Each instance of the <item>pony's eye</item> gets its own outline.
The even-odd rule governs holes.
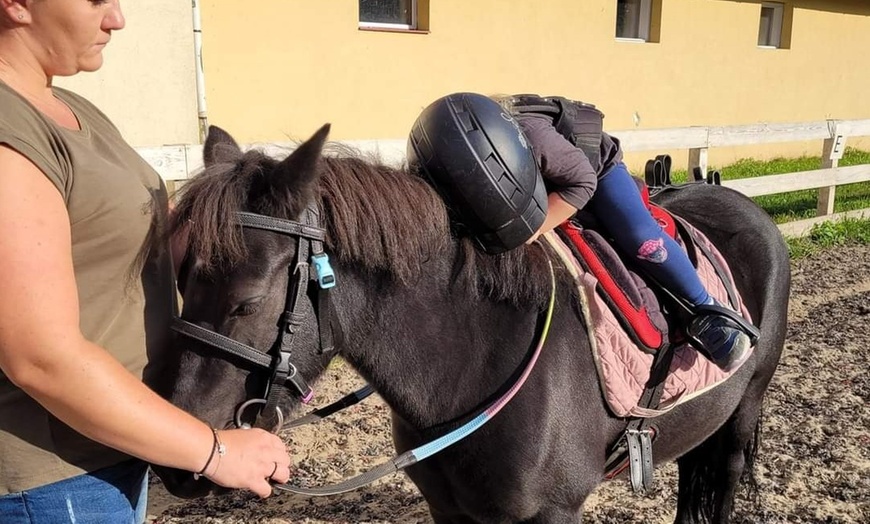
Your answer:
[[[241,317],[250,315],[255,313],[258,309],[260,304],[260,300],[256,300],[238,305],[230,314],[231,317]]]

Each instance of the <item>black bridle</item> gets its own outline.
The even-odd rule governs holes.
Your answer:
[[[284,416],[278,404],[281,388],[276,386],[285,386],[298,396],[303,403],[310,402],[313,392],[292,361],[292,350],[296,335],[305,320],[300,306],[313,281],[318,282],[314,301],[315,315],[319,333],[318,351],[321,355],[335,350],[333,330],[340,334],[340,328],[330,309],[329,289],[335,285],[335,277],[323,247],[325,230],[320,226],[318,209],[309,206],[303,214],[305,223],[245,212],[236,212],[236,221],[240,227],[262,230],[289,236],[298,240],[294,263],[290,265],[284,311],[279,317],[277,338],[267,353],[177,317],[173,321],[172,330],[268,372],[267,384],[262,398],[249,399],[237,408],[234,420],[237,427],[251,427],[241,419],[251,405],[260,405],[255,424],[262,423],[276,432],[283,426]]]

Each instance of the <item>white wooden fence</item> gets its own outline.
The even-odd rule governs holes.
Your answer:
[[[870,119],[858,120],[829,120],[817,122],[710,127],[706,126],[642,130],[614,131],[613,135],[619,137],[626,152],[687,150],[689,173],[697,166],[703,174],[707,172],[707,157],[709,148],[818,140],[822,141],[822,161],[819,169],[815,170],[745,179],[723,181],[723,185],[751,196],[767,195],[807,189],[819,189],[817,217],[781,224],[780,229],[785,235],[798,236],[805,234],[815,223],[847,217],[870,217],[870,208],[842,213],[833,213],[836,185],[870,181],[870,164],[842,167],[837,167],[848,137],[870,136]],[[172,185],[188,178],[202,168],[202,145],[171,145],[152,148],[141,148],[137,151]],[[385,162],[396,165],[404,162],[406,147],[405,139],[383,140],[345,141],[345,143],[362,151],[375,153]],[[271,154],[286,154],[294,145],[290,143],[251,144],[244,147],[261,147]]]

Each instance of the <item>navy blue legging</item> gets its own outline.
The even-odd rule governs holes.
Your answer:
[[[589,204],[589,208],[601,224],[613,238],[616,244],[624,253],[635,257],[645,271],[671,291],[695,305],[709,302],[709,296],[687,256],[674,240],[667,235],[653,218],[642,200],[637,184],[624,165],[620,162],[598,181],[598,186]]]

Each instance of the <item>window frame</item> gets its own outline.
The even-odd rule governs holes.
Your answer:
[[[650,42],[653,4],[653,0],[640,0],[637,36],[630,37],[615,35],[617,41],[625,42],[646,43]],[[618,14],[619,0],[617,0],[617,18]],[[619,29],[615,26],[615,31]]]
[[[361,29],[374,29],[408,31],[417,31],[419,26],[418,9],[419,0],[408,0],[411,4],[411,24],[404,24],[377,22],[364,21],[360,19],[357,26]],[[362,14],[361,9],[357,17],[361,18]]]
[[[759,32],[757,42],[758,47],[764,49],[779,49],[783,48],[783,40],[782,40],[784,24],[785,4],[778,2],[762,2],[759,14]],[[764,9],[773,9],[773,15],[769,29],[768,35],[768,43],[761,43],[761,31]],[[770,42],[774,42],[772,45]]]

